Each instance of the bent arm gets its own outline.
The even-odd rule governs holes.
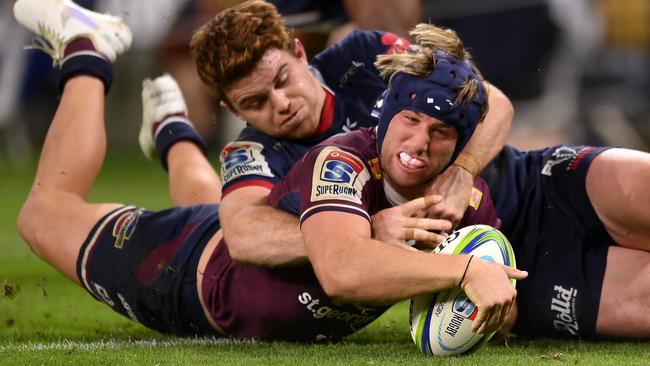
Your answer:
[[[303,236],[309,257],[321,284],[328,295],[346,301],[372,303],[393,303],[419,294],[433,292],[458,286],[468,258],[464,256],[437,255],[418,251],[405,250],[370,238],[371,233],[370,224],[361,216],[340,212],[328,211],[315,214],[304,221],[302,225]]]
[[[435,210],[430,211],[430,217],[449,219],[455,227],[461,219],[468,204],[474,179],[503,148],[509,131],[514,113],[514,109],[509,99],[498,88],[488,83],[489,110],[483,122],[479,123],[474,134],[456,161],[435,179],[426,194],[443,196],[445,200],[443,205],[438,206]]]
[[[492,84],[488,84],[488,100],[489,110],[483,121],[479,123],[473,136],[463,150],[463,152],[468,153],[475,157],[478,161],[479,165],[479,170],[475,175],[486,167],[489,162],[500,152],[505,144],[511,125],[514,114],[514,108],[508,97],[500,90]]]
[[[260,187],[242,187],[231,192],[223,198],[219,210],[221,224],[226,242],[231,256],[235,261],[269,267],[302,263],[308,261],[302,238],[297,217],[272,207],[268,203],[268,195],[270,191],[266,188]]]

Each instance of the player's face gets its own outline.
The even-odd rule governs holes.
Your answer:
[[[297,43],[296,55],[275,48],[267,50],[251,74],[238,81],[226,90],[226,95],[232,104],[232,111],[241,118],[262,132],[273,137],[285,139],[300,139],[312,136],[317,130],[325,98],[325,92],[309,71],[305,53],[301,45]]]
[[[381,155],[381,164],[385,177],[398,192],[408,198],[421,196],[432,179],[440,173],[449,162],[454,151],[457,139],[457,134],[454,128],[437,119],[421,113],[409,110],[402,110],[395,115],[388,126],[382,146]]]

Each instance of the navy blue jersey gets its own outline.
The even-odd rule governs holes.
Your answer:
[[[228,144],[221,153],[221,175],[224,195],[241,186],[261,186],[270,188],[282,178],[296,162],[312,147],[331,136],[363,127],[375,127],[378,121],[371,116],[371,110],[376,100],[387,86],[373,65],[377,55],[402,50],[409,42],[392,34],[375,31],[354,31],[353,33],[316,56],[311,63],[311,70],[326,91],[326,98],[316,136],[299,141],[289,141],[272,138],[250,126],[245,127],[235,141]]]
[[[513,245],[518,267],[529,272],[528,278],[517,283],[519,314],[515,330],[520,334],[530,335],[590,337],[594,335],[609,245],[615,245],[590,203],[586,190],[586,176],[591,162],[605,149],[586,146],[575,146],[563,145],[526,152],[507,146],[484,171],[482,175],[488,183],[495,201],[497,212],[503,223],[501,229]]]

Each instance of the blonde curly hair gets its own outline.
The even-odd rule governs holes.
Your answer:
[[[455,58],[466,62],[471,65],[481,80],[471,79],[464,82],[457,92],[457,97],[454,105],[470,103],[479,93],[479,82],[484,82],[482,75],[473,62],[471,54],[466,50],[462,41],[453,30],[438,27],[430,24],[420,23],[408,34],[416,41],[405,52],[381,55],[378,56],[375,65],[382,77],[389,80],[397,73],[406,73],[422,78],[427,78],[436,67],[436,51],[442,51]],[[488,103],[484,103],[481,109],[480,120],[484,119],[488,109]],[[483,88],[487,93],[487,88]]]

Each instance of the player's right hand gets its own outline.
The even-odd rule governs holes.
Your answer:
[[[423,217],[428,209],[433,206],[439,204],[443,199],[439,196],[425,196],[388,209],[382,210],[372,216],[372,222],[373,238],[389,244],[411,248],[405,244],[408,242],[415,242],[420,246],[428,248],[433,248],[447,236],[443,233],[451,229],[451,222],[443,219],[434,219]]]
[[[478,313],[473,325],[472,331],[483,334],[489,334],[501,328],[505,322],[512,306],[515,302],[517,292],[509,279],[524,280],[529,273],[503,265],[490,263],[474,256],[467,270],[464,279],[460,285],[465,293],[478,309]]]

